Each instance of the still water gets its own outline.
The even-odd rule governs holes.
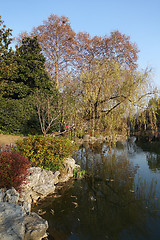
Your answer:
[[[117,147],[113,148],[111,153],[106,144],[96,144],[92,146],[86,144],[80,147],[75,157],[77,162],[82,168],[86,170],[87,177],[81,180],[70,180],[65,187],[59,190],[55,196],[49,197],[32,210],[37,211],[40,209],[45,213],[42,217],[48,220],[50,239],[59,240],[147,240],[160,240],[160,143],[151,143],[146,144],[141,142],[138,145],[132,141],[125,144],[117,144]]]

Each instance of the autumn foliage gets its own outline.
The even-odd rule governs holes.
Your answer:
[[[27,158],[20,154],[20,152],[16,151],[5,151],[0,153],[0,188],[6,187],[7,188],[14,187],[16,190],[20,190],[21,185],[24,181],[25,183],[26,176],[29,174],[28,169],[30,166],[30,162]]]
[[[73,143],[68,139],[61,137],[53,137],[31,136],[32,137],[24,138],[24,139],[17,142],[17,145],[19,150],[24,156],[29,158],[32,163],[32,166],[40,167],[45,169],[54,171],[59,170],[63,168],[63,162],[64,158],[69,157],[70,157],[77,148],[75,144]]]
[[[130,121],[136,113],[137,115],[146,109],[149,100],[156,92],[151,80],[151,73],[150,69],[139,71],[137,62],[139,51],[135,43],[131,41],[130,37],[116,30],[105,36],[92,36],[86,32],[75,33],[67,17],[51,14],[42,24],[36,27],[29,33],[22,33],[17,40],[18,45],[12,59],[9,54],[6,63],[6,56],[2,62],[8,66],[14,65],[7,61],[13,59],[13,63],[17,62],[16,67],[17,70],[11,69],[9,76],[6,79],[6,70],[0,72],[1,81],[0,86],[1,91],[0,95],[3,105],[0,111],[3,118],[0,122],[0,128],[3,130],[13,129],[13,125],[17,119],[14,119],[10,124],[9,120],[12,111],[5,106],[6,97],[9,103],[10,98],[20,97],[13,102],[19,101],[28,100],[28,94],[32,101],[30,105],[34,107],[33,111],[27,104],[26,116],[19,119],[27,119],[22,125],[22,129],[15,128],[15,131],[24,132],[29,129],[32,122],[32,126],[30,133],[41,130],[44,136],[54,131],[59,131],[61,126],[65,122],[70,126],[74,126],[74,136],[79,135],[87,132],[98,133],[113,134],[124,126],[127,126],[129,116]],[[23,109],[20,104],[19,110],[20,116]],[[7,108],[9,115],[5,114]],[[6,31],[2,28],[2,33]],[[10,53],[9,48],[6,52]],[[128,128],[123,127],[124,131]],[[15,83],[13,86],[13,79]],[[5,89],[5,95],[3,90]]]

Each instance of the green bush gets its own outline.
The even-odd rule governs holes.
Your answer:
[[[85,170],[83,170],[80,168],[75,168],[73,174],[74,178],[77,179],[81,179],[85,177],[85,172],[86,174]]]
[[[29,134],[41,133],[40,126],[37,113],[36,114],[36,109],[33,103],[33,99],[32,96],[26,97],[28,98],[18,100],[16,99],[8,99],[1,96],[0,97],[0,130],[5,133],[24,134],[24,135]]]
[[[54,171],[59,170],[63,168],[63,159],[72,155],[75,150],[77,150],[77,146],[68,139],[67,139],[63,137],[51,137],[35,136],[31,136],[29,137],[22,139],[24,140],[19,140],[17,143],[18,149],[24,156],[29,158],[31,161],[33,166],[35,166],[43,168],[47,170],[51,170]]]

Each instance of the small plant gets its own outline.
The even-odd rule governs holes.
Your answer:
[[[75,179],[82,179],[85,175],[85,170],[81,170],[80,168],[75,168],[74,171],[73,175]]]
[[[27,170],[30,166],[30,161],[22,155],[17,151],[5,151],[0,153],[0,188],[5,188],[3,187],[9,188],[13,187],[17,190],[21,190],[20,189],[21,184],[25,181],[26,177],[28,174],[28,170]]]
[[[17,145],[19,150],[24,156],[29,158],[32,163],[32,166],[35,166],[43,168],[47,170],[55,171],[63,168],[63,159],[72,156],[73,152],[77,149],[77,146],[68,139],[63,137],[51,137],[35,136],[31,136],[17,142]]]

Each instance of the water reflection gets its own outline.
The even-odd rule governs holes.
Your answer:
[[[149,167],[149,168],[155,172],[158,171],[160,171],[160,143],[158,142],[154,142],[154,141],[150,143],[148,142],[142,141],[140,141],[137,143],[140,148],[144,150],[143,151],[147,153],[147,159]]]
[[[147,168],[147,155],[143,151],[136,147],[135,143],[133,144],[123,144],[112,149],[110,153],[108,146],[104,144],[97,144],[90,146],[88,144],[82,145],[76,155],[77,162],[87,171],[87,176],[84,180],[70,181],[65,188],[61,189],[57,194],[62,196],[58,198],[51,197],[42,202],[40,206],[36,207],[34,210],[41,208],[47,212],[43,217],[47,219],[49,223],[49,231],[51,239],[59,240],[63,239],[70,240],[99,240],[108,239],[112,240],[145,239],[159,239],[160,235],[159,225],[160,223],[160,206],[159,197],[160,193],[157,189],[157,177],[147,174],[146,178],[141,174],[142,166]],[[51,210],[54,209],[54,216]],[[134,147],[135,149],[133,154]]]

